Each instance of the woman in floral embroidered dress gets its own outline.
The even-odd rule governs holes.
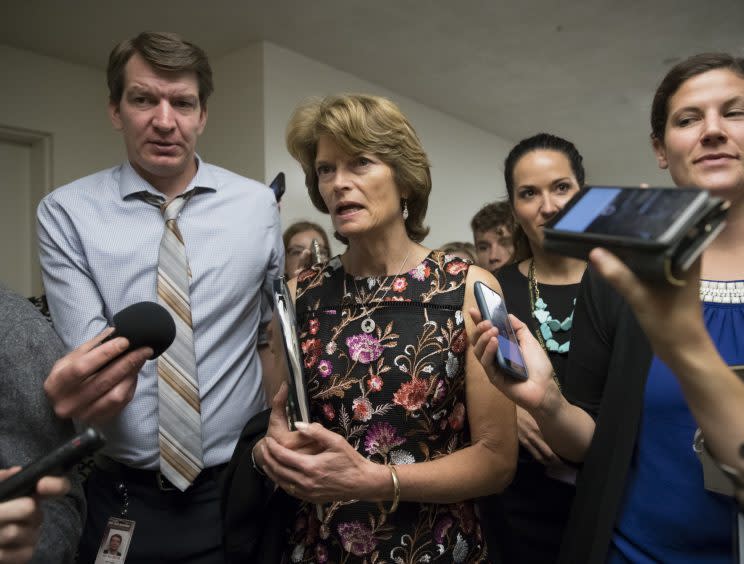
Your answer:
[[[279,487],[301,500],[291,526],[285,556],[293,562],[488,562],[488,555],[471,499],[502,490],[512,478],[516,460],[515,407],[488,382],[468,343],[467,333],[474,329],[464,310],[475,305],[472,286],[477,279],[498,290],[498,284],[491,274],[456,257],[426,248],[419,243],[429,230],[423,225],[431,184],[428,160],[412,127],[394,104],[384,98],[347,94],[310,102],[297,109],[288,126],[287,145],[303,168],[311,200],[318,209],[331,215],[337,238],[349,245],[345,253],[301,273],[290,287],[295,296],[305,374],[313,423],[289,432],[285,416],[286,388],[279,385],[284,373],[266,384],[267,393],[276,393],[268,434],[254,449],[255,461]]]

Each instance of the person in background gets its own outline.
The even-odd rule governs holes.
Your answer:
[[[285,251],[285,277],[294,278],[298,273],[311,265],[312,256],[311,247],[313,239],[318,241],[321,259],[326,261],[329,257],[330,247],[328,237],[324,229],[318,224],[308,221],[298,221],[286,228],[283,234],[283,240]]]
[[[513,235],[514,229],[514,220],[511,208],[508,201],[497,201],[485,205],[474,215],[471,221],[471,225],[476,253],[476,264],[494,274],[501,268],[510,262],[514,251]]]
[[[211,66],[203,50],[172,33],[146,32],[118,44],[110,54],[108,68],[109,114],[113,127],[122,133],[126,154],[125,163],[58,188],[41,201],[37,214],[42,273],[54,325],[69,350],[96,337],[111,323],[114,314],[135,302],[158,301],[176,319],[175,343],[159,357],[113,387],[95,379],[80,380],[63,371],[50,374],[45,388],[58,413],[84,421],[96,421],[108,440],[85,484],[89,512],[80,546],[80,562],[94,561],[110,518],[126,514],[136,525],[127,556],[128,562],[224,562],[219,479],[248,420],[266,407],[261,374],[274,366],[265,330],[272,317],[272,286],[283,270],[284,260],[278,211],[274,194],[262,184],[207,163],[196,154],[197,141],[207,124],[207,101],[213,89]]]
[[[467,260],[474,264],[476,263],[476,254],[474,245],[469,242],[454,241],[445,244],[440,247],[441,251],[447,254],[456,256],[462,259]]]
[[[348,245],[343,254],[303,272],[290,284],[298,317],[298,331],[313,423],[298,423],[299,433],[288,430],[285,412],[286,384],[275,398],[267,436],[254,447],[255,463],[283,490],[302,501],[289,528],[284,558],[299,562],[439,561],[476,563],[488,559],[472,498],[500,490],[510,481],[516,458],[516,436],[513,406],[488,381],[477,360],[471,357],[466,335],[474,329],[464,317],[465,309],[475,304],[473,288],[476,279],[498,288],[493,275],[460,259],[420,245],[428,230],[423,223],[432,184],[428,159],[413,128],[397,106],[385,98],[363,95],[340,95],[311,101],[297,108],[288,125],[287,147],[303,168],[311,200],[318,209],[329,214],[338,237]],[[283,376],[269,385],[278,389]]]
[[[726,227],[702,254],[702,262],[691,271],[687,287],[650,289],[625,275],[609,252],[595,249],[590,255],[600,272],[588,268],[578,293],[571,352],[562,389],[552,378],[552,367],[523,323],[514,320],[529,367],[530,380],[518,384],[490,370],[496,345],[490,322],[480,322],[473,336],[477,353],[496,385],[534,416],[548,445],[561,456],[583,464],[571,516],[565,532],[559,562],[571,563],[732,562],[737,516],[735,500],[711,487],[697,453],[697,431],[702,427],[708,450],[729,468],[741,468],[739,457],[742,440],[742,389],[730,367],[744,365],[744,244],[744,89],[744,58],[717,53],[692,56],[675,65],[660,82],[651,105],[651,138],[659,167],[669,170],[674,185],[704,189],[730,202]],[[629,300],[625,301],[599,273],[603,273]],[[693,303],[696,286],[701,306]]]
[[[544,223],[554,216],[583,187],[585,175],[582,156],[571,142],[546,132],[524,139],[512,148],[505,161],[504,174],[511,211],[515,219],[513,234],[515,250],[513,263],[499,270],[497,277],[502,288],[508,311],[524,321],[550,358],[556,380],[560,385],[566,379],[566,364],[570,349],[574,303],[586,265],[584,261],[546,252],[542,247]],[[575,469],[563,462],[546,443],[533,417],[518,405],[517,416],[520,451],[518,467],[514,482],[499,496],[484,500],[481,505],[488,535],[495,535],[504,562],[555,562],[574,494]]]

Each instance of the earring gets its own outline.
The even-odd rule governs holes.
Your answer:
[[[408,207],[407,204],[407,200],[404,199],[404,203],[402,212],[402,216],[404,220],[404,221],[408,219],[409,215]]]

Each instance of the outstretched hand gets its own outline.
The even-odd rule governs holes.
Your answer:
[[[498,331],[489,320],[482,320],[481,314],[475,307],[468,311],[476,327],[471,339],[475,356],[483,366],[491,382],[510,399],[529,412],[540,407],[543,403],[551,386],[555,386],[553,378],[553,369],[549,359],[527,326],[510,313],[509,319],[516,334],[529,376],[528,380],[520,381],[505,374],[497,367],[496,352],[498,348]]]
[[[153,355],[152,348],[146,347],[127,352],[129,341],[121,336],[101,344],[102,340],[114,330],[110,328],[100,334],[58,360],[53,367],[44,384],[44,389],[54,408],[56,414],[62,418],[75,418],[88,424],[99,424],[105,422],[121,412],[133,397],[136,387],[139,372],[146,360]]]
[[[589,255],[591,263],[596,269],[625,299],[633,310],[639,323],[651,342],[655,351],[662,356],[665,351],[672,350],[684,342],[694,342],[706,333],[699,296],[700,258],[695,262],[685,275],[684,286],[674,286],[667,284],[657,284],[641,281],[621,260],[605,249],[595,247]]]

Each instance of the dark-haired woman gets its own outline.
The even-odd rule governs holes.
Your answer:
[[[583,185],[585,173],[581,156],[573,144],[557,136],[542,133],[523,140],[511,150],[505,161],[505,180],[509,199],[516,222],[514,261],[497,273],[509,311],[526,322],[550,358],[559,386],[565,376],[565,364],[570,350],[573,312],[578,286],[585,269],[585,262],[545,252],[542,247],[543,225],[560,210]],[[549,563],[555,561],[574,493],[575,469],[560,459],[545,442],[533,417],[518,406],[517,418],[520,447],[518,469],[514,481],[500,496],[494,496],[481,502],[487,537],[500,553],[504,562],[532,562]]]
[[[549,364],[519,322],[522,344],[530,369],[530,381],[516,385],[489,369],[495,347],[489,322],[479,324],[474,337],[477,351],[493,382],[535,417],[549,445],[564,457],[584,464],[561,554],[561,562],[612,563],[732,563],[737,516],[734,500],[711,486],[710,477],[698,458],[697,427],[708,429],[711,452],[733,468],[742,440],[741,428],[735,424],[724,431],[725,421],[734,422],[743,408],[740,391],[723,365],[744,365],[744,194],[744,59],[722,54],[701,54],[682,61],[665,76],[656,92],[651,114],[652,140],[659,166],[669,171],[675,185],[700,187],[730,202],[727,226],[702,255],[699,298],[703,308],[686,306],[678,290],[655,291],[654,307],[643,307],[644,285],[622,286],[603,252],[594,250],[592,257],[618,288],[623,288],[637,312],[592,269],[586,273],[577,300],[574,341],[563,391],[552,381]],[[730,388],[729,401],[709,401],[713,391],[695,380],[718,379],[719,389]],[[668,311],[663,330],[649,315],[659,316]],[[717,349],[719,360],[701,363],[700,358],[711,358],[711,347]],[[695,320],[702,308],[705,333]],[[650,332],[651,341],[644,336],[641,326]]]

